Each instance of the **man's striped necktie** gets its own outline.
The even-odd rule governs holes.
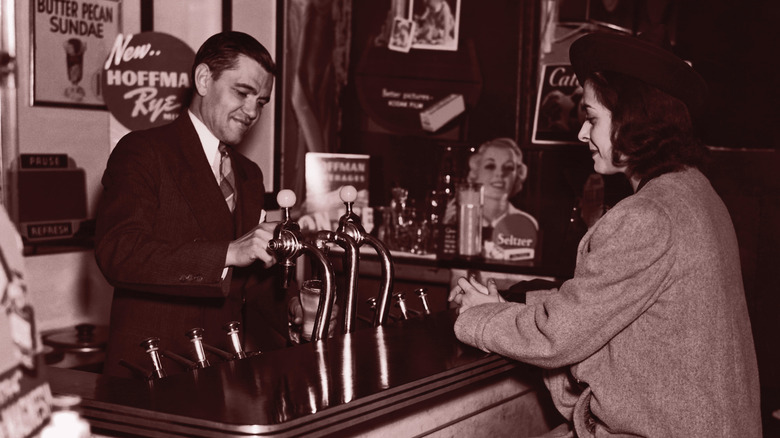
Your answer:
[[[235,208],[235,179],[232,170],[231,162],[227,147],[224,143],[220,143],[219,148],[220,156],[221,156],[219,169],[220,179],[220,188],[231,212],[233,212]]]

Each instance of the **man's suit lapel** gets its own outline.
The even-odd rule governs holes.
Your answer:
[[[185,113],[172,123],[175,138],[170,140],[179,143],[178,147],[169,149],[174,153],[179,155],[174,160],[170,160],[171,173],[178,176],[177,180],[179,188],[204,232],[209,238],[218,239],[232,239],[236,238],[234,219],[216,182],[209,163],[204,154],[200,140],[186,112]]]

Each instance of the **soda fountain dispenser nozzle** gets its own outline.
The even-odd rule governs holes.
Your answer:
[[[335,273],[330,263],[322,252],[314,245],[304,241],[299,224],[291,218],[290,210],[296,201],[295,193],[288,189],[283,189],[277,195],[277,201],[282,210],[283,217],[281,223],[274,229],[274,238],[269,241],[268,248],[275,253],[277,260],[283,267],[283,288],[287,288],[294,274],[295,260],[304,253],[307,253],[317,260],[322,269],[323,292],[320,301],[315,319],[311,340],[316,342],[327,337],[328,324],[331,314],[335,297]]]
[[[361,223],[360,218],[353,211],[353,204],[357,197],[357,192],[353,185],[345,185],[340,189],[339,194],[346,207],[346,213],[340,217],[337,231],[348,235],[354,239],[359,247],[367,243],[375,249],[381,260],[382,278],[382,284],[373,323],[374,327],[382,325],[388,318],[394,272],[394,268],[392,262],[389,251],[382,241],[366,232]]]
[[[277,194],[277,202],[282,210],[282,219],[275,229],[273,239],[269,241],[268,248],[276,254],[278,262],[283,267],[282,286],[286,289],[294,275],[295,261],[298,255],[298,243],[302,241],[302,237],[300,227],[298,223],[292,220],[290,210],[294,206],[297,199],[295,194],[292,190],[284,189]]]

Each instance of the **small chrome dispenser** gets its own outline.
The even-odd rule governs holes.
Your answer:
[[[291,219],[290,210],[297,200],[294,192],[288,189],[283,189],[277,195],[277,203],[282,209],[283,219],[274,231],[274,238],[268,242],[268,248],[273,251],[278,261],[283,266],[283,287],[287,288],[295,270],[295,260],[306,252],[320,263],[323,285],[323,289],[315,319],[311,340],[315,342],[327,338],[328,321],[332,311],[335,295],[335,277],[334,270],[325,256],[317,247],[303,240],[299,224]]]
[[[376,327],[384,324],[388,317],[394,273],[394,269],[389,251],[383,242],[366,232],[362,225],[360,217],[354,213],[352,207],[354,202],[357,197],[357,192],[354,186],[346,185],[341,188],[339,194],[346,207],[346,212],[339,220],[337,231],[351,236],[359,247],[367,243],[375,249],[381,260],[382,284],[375,314],[374,315],[373,326]]]

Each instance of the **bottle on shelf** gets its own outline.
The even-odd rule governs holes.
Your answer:
[[[455,198],[456,169],[454,152],[452,146],[446,146],[442,156],[435,188],[430,193],[428,197],[428,210],[426,215],[430,225],[432,246],[431,251],[436,253],[438,257],[443,258],[454,257],[457,253],[457,222],[448,223],[445,219],[447,215],[447,206]]]

